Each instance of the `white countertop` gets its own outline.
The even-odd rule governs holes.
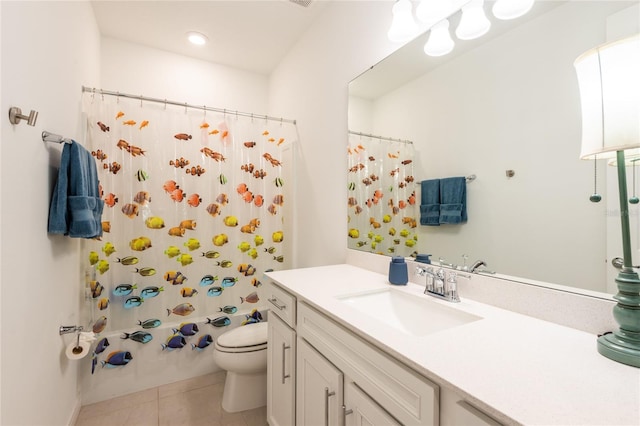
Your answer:
[[[388,283],[386,276],[353,266],[344,264],[338,265],[270,272],[268,276],[298,297],[331,317],[347,328],[428,378],[451,389],[499,420],[530,425],[640,425],[640,369],[624,365],[605,358],[597,352],[596,336],[591,334],[469,300],[461,294],[462,303],[451,303],[422,295],[423,287],[410,283],[406,286],[394,286]],[[482,317],[476,321],[419,337],[400,332],[385,322],[384,314],[368,315],[341,301],[337,297],[389,287]]]

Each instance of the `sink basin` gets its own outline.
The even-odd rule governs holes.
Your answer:
[[[395,289],[383,289],[370,292],[337,297],[340,301],[367,315],[382,321],[403,333],[413,336],[423,336],[448,329],[482,319],[481,317],[429,300],[427,296],[411,295]]]

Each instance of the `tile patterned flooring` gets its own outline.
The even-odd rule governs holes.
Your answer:
[[[75,426],[198,426],[202,425],[213,426],[266,426],[266,407],[235,413],[227,413],[222,409],[221,404],[225,375],[223,371],[204,376],[182,381],[84,406],[80,410]]]

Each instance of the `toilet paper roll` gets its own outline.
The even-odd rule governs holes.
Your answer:
[[[82,358],[86,356],[90,352],[91,344],[90,342],[81,340],[76,348],[76,341],[69,344],[66,349],[65,353],[68,359],[73,360],[77,360]]]

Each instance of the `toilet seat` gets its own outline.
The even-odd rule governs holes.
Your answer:
[[[267,346],[268,331],[266,322],[255,323],[242,326],[224,333],[215,340],[215,349],[221,352],[234,353],[252,352],[256,351],[265,350]]]

